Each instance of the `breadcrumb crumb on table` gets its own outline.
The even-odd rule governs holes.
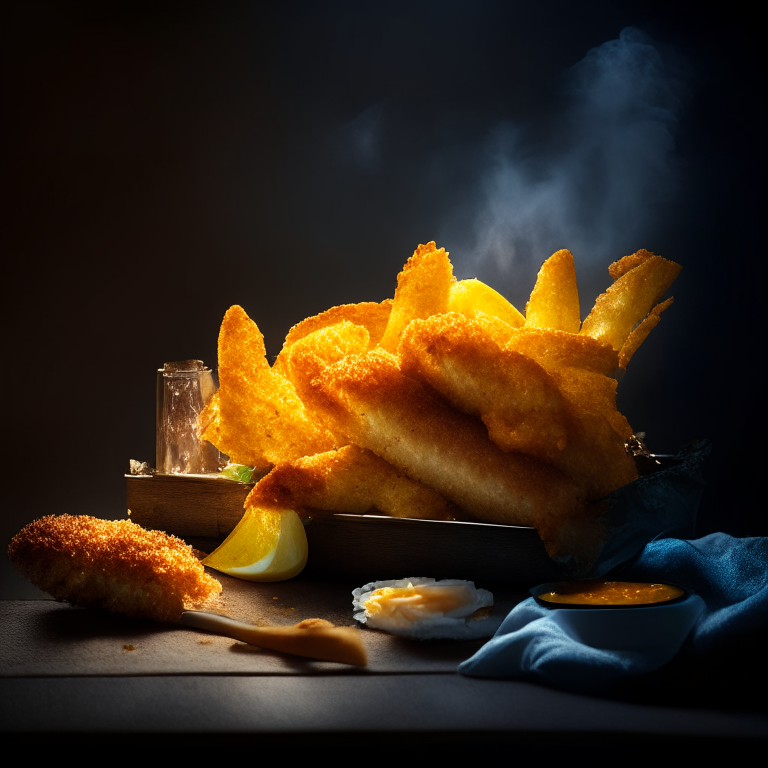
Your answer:
[[[55,598],[78,606],[101,608],[133,618],[144,618],[164,622],[176,622],[185,609],[199,607],[221,593],[221,584],[208,574],[189,546],[180,539],[162,532],[147,530],[129,520],[112,521],[86,516],[61,515],[44,517],[26,526],[12,539],[8,549],[9,558],[19,571],[35,585]]]

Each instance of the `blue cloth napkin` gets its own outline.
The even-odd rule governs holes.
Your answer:
[[[616,681],[652,672],[670,661],[677,653],[704,654],[716,648],[719,643],[768,625],[768,537],[737,539],[719,532],[696,540],[662,539],[648,543],[637,560],[610,578],[625,581],[667,581],[689,589],[693,593],[680,603],[629,609],[552,609],[541,606],[529,597],[511,611],[493,638],[457,669],[459,673],[478,677],[527,679],[578,692],[600,692]]]

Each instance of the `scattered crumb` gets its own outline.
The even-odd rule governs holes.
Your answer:
[[[275,600],[278,600],[278,597],[274,597],[271,599]]]
[[[212,643],[212,641],[208,639],[204,639],[206,640],[202,640],[198,641],[200,645],[208,645]]]
[[[123,645],[123,650],[127,652],[133,651],[136,650],[135,646],[131,644],[127,644]]]

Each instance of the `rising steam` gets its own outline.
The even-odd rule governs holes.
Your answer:
[[[538,138],[519,126],[505,126],[496,130],[486,145],[489,165],[481,180],[481,207],[475,218],[475,245],[452,251],[461,263],[461,272],[476,274],[513,290],[510,279],[539,265],[550,253],[567,246],[582,266],[599,264],[602,271],[609,262],[642,246],[653,250],[652,233],[658,230],[660,221],[674,215],[671,207],[679,187],[672,132],[686,100],[687,89],[678,66],[673,68],[652,40],[632,27],[622,30],[620,37],[592,50],[565,74],[566,96],[555,131],[548,131],[549,138]]]

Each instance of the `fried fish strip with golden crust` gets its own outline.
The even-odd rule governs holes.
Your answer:
[[[455,282],[451,263],[445,250],[436,248],[435,242],[420,245],[406,263],[398,276],[393,306],[384,335],[379,344],[384,350],[395,353],[401,333],[412,320],[426,318],[432,315],[448,311],[451,289]]]
[[[526,328],[509,334],[504,342],[506,348],[520,353],[536,361],[548,371],[558,370],[564,367],[575,367],[607,375],[614,373],[618,365],[618,353],[609,345],[588,336],[556,330]]]
[[[537,280],[526,308],[525,327],[565,331],[571,333],[578,333],[581,325],[578,293],[574,261],[571,252],[562,248],[545,261],[538,274]]]
[[[616,409],[616,401],[617,381],[611,377],[575,367],[564,367],[551,373],[561,392],[573,408],[591,415],[599,416],[607,422],[618,437],[622,444],[632,436],[633,431],[625,416]],[[586,423],[583,428],[588,433],[592,427]],[[596,426],[594,430],[596,434],[600,434],[600,429]]]
[[[549,373],[528,357],[501,347],[486,335],[480,325],[460,316],[447,314],[412,323],[404,332],[399,349],[400,363],[403,373],[432,386],[460,410],[480,417],[487,426],[490,439],[504,451],[517,451],[548,462],[571,478],[581,489],[586,500],[597,500],[637,477],[634,462],[624,448],[624,438],[612,427],[611,416],[622,418],[615,408],[615,381],[591,372],[588,379],[559,372]],[[577,388],[581,381],[584,389],[594,388],[601,393],[600,408],[585,408],[595,395],[590,391],[582,392]],[[608,394],[602,381],[610,382],[613,387]],[[560,385],[564,385],[568,396],[561,392]]]
[[[358,354],[367,351],[370,346],[370,334],[366,327],[346,320],[314,331],[293,343],[285,352],[283,367],[286,376],[294,385],[299,397],[303,397],[309,383],[325,366],[335,363],[350,354]]]
[[[569,419],[564,399],[548,373],[535,361],[517,352],[503,348],[486,334],[481,325],[456,313],[447,313],[424,320],[413,321],[403,333],[398,351],[401,369],[404,374],[428,384],[463,412],[479,416],[486,425],[491,440],[504,451],[518,451],[546,461],[555,462],[560,459],[567,442]]]
[[[611,277],[614,281],[617,280],[625,274],[654,256],[655,255],[645,249],[641,249],[633,254],[625,256],[608,266],[608,270]]]
[[[611,345],[618,353],[635,325],[646,316],[657,301],[664,294],[680,272],[682,266],[652,254],[640,263],[624,273],[602,294],[598,297],[592,310],[582,325],[581,333]]]
[[[202,437],[210,441],[234,462],[263,470],[278,462],[335,448],[335,438],[317,422],[304,406],[291,383],[282,376],[272,371],[267,361],[263,337],[256,325],[240,306],[233,306],[226,312],[219,335],[218,352],[220,388],[201,415]]]
[[[374,509],[393,517],[407,517],[440,520],[455,519],[455,509],[437,492],[409,478],[383,459],[371,452],[356,445],[347,445],[341,449],[278,464],[271,472],[257,483],[246,500],[245,505],[276,509],[293,509],[305,517],[313,510],[362,514]]]
[[[654,307],[646,318],[630,333],[619,354],[619,364],[622,369],[626,369],[629,361],[637,350],[660,321],[660,315],[665,310],[673,303],[674,297],[670,298]]]
[[[289,330],[282,348],[272,367],[274,371],[291,378],[284,367],[292,346],[309,335],[326,328],[345,322],[366,328],[369,335],[369,346],[374,346],[378,344],[385,332],[392,308],[393,303],[392,299],[387,299],[380,303],[368,302],[335,306],[317,315],[309,317],[295,325]]]
[[[574,429],[586,455],[601,457],[599,463],[593,463],[594,492],[602,495],[637,478],[635,465],[623,445],[633,432],[626,418],[616,409],[616,392],[617,382],[614,377],[619,361],[618,355],[612,347],[588,336],[536,329],[525,329],[509,337],[506,347],[520,352],[540,363],[552,377],[568,403],[574,422]],[[604,476],[599,481],[599,471]]]
[[[571,417],[570,448],[575,453],[569,458],[572,463],[568,473],[582,484],[589,499],[600,498],[638,478],[635,463],[625,448],[625,442],[634,433],[626,418],[616,409],[616,392],[617,382],[614,377],[619,361],[617,352],[609,345],[585,335],[537,329],[523,329],[510,337],[505,347],[520,352],[540,363],[552,377],[567,403]]]
[[[588,499],[592,501],[605,497],[612,491],[637,479],[638,475],[634,460],[624,446],[633,432],[627,420],[616,408],[616,380],[585,369],[565,367],[551,374],[560,391],[566,399],[571,417],[571,426],[567,472],[581,484]]]
[[[175,622],[185,609],[201,606],[221,592],[221,583],[207,574],[189,546],[179,539],[161,532],[146,530],[129,520],[111,521],[85,516],[46,516],[26,526],[12,539],[8,549],[9,558],[19,571],[36,586],[56,598],[78,606],[101,608],[133,618],[146,618],[164,622]]]
[[[396,357],[375,349],[364,355],[350,356],[324,370],[312,383],[311,405],[333,422],[336,430],[345,433],[352,442],[368,449],[416,480],[433,489],[475,518],[486,522],[536,527],[551,554],[559,552],[558,537],[559,521],[589,517],[575,484],[551,466],[525,455],[503,452],[488,439],[486,428],[480,421],[453,408],[428,387],[405,376],[399,369]]]

